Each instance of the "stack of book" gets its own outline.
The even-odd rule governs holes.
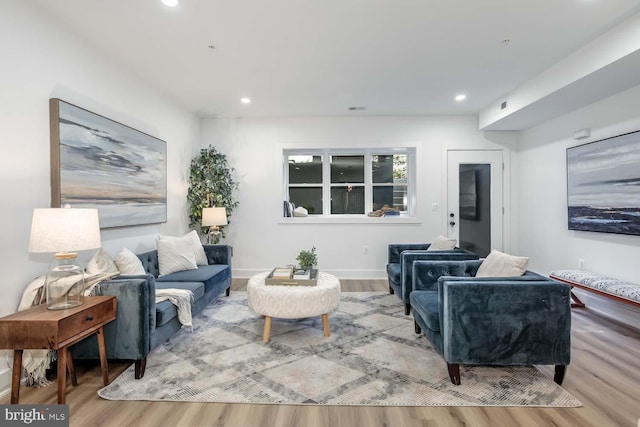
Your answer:
[[[304,279],[309,280],[311,277],[311,269],[303,270],[305,269],[298,269],[293,272],[293,279]]]
[[[275,268],[272,272],[271,276],[269,277],[276,279],[291,279],[293,276],[293,268],[285,267],[287,268]]]
[[[317,269],[311,269],[306,270],[298,269],[295,270],[289,267],[280,267],[272,270],[272,272],[265,278],[265,285],[303,286],[317,286]]]

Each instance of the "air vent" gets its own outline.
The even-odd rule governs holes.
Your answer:
[[[366,109],[366,107],[362,106],[351,106],[353,107],[348,107],[348,110],[351,111],[362,111]]]

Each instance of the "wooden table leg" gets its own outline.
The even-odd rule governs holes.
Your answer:
[[[322,314],[322,319],[324,331],[324,336],[328,337],[329,335],[330,337],[330,330],[329,325],[328,314]]]
[[[14,350],[13,362],[12,381],[11,400],[11,404],[19,404],[19,398],[20,384],[21,374],[22,360],[23,350]]]
[[[57,377],[58,395],[58,404],[65,404],[66,382],[67,356],[67,347],[62,347],[58,349]]]
[[[99,351],[100,360],[104,386],[110,385],[109,384],[108,365],[106,355],[106,349],[104,340],[104,336],[103,327],[100,327],[97,333],[97,336]]]
[[[269,316],[265,316],[265,321],[263,337],[263,341],[264,343],[268,343],[270,338],[272,319],[273,318]]]
[[[72,386],[77,386],[77,378],[73,363],[71,352],[69,348],[67,348],[67,367],[69,374],[69,376],[71,380]]]

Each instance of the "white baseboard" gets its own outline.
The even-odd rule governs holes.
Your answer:
[[[386,270],[323,270],[322,271],[332,274],[341,279],[377,280],[387,280]],[[233,278],[243,279],[247,279],[256,274],[268,271],[268,269],[234,269],[232,273]]]

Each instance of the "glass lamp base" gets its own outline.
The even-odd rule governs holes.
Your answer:
[[[51,304],[46,308],[49,310],[62,310],[78,306],[83,304],[83,301],[67,301],[63,302],[60,302],[52,304]]]
[[[57,253],[46,276],[47,305],[49,310],[61,310],[81,305],[84,301],[84,274],[82,268],[75,264],[76,257],[76,253]]]

